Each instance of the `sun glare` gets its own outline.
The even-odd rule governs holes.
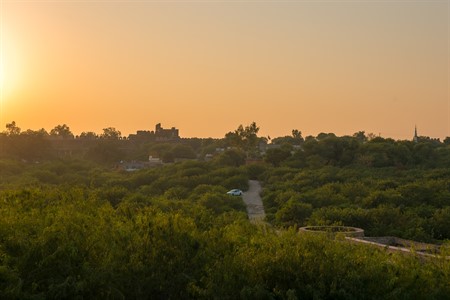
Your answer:
[[[3,90],[5,76],[3,75],[5,74],[4,71],[4,67],[3,60],[4,59],[0,58],[0,86]]]
[[[5,99],[13,93],[17,92],[17,88],[19,87],[19,81],[22,81],[23,77],[23,69],[21,66],[24,64],[19,59],[24,56],[18,50],[11,42],[7,35],[3,31],[2,38],[2,42],[0,46],[0,86],[1,92],[3,96],[3,100],[4,104],[6,101]]]
[[[0,120],[2,117],[3,112],[4,92],[4,76],[3,51],[3,35],[4,37],[3,30],[3,1],[1,0],[0,7]]]

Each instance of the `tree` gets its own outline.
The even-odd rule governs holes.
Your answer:
[[[219,165],[236,166],[240,166],[244,164],[245,164],[245,155],[242,151],[236,150],[231,149],[226,151],[215,158],[215,160]]]
[[[288,202],[281,207],[278,211],[275,216],[277,221],[287,226],[291,226],[296,224],[300,226],[305,225],[306,221],[311,215],[313,211],[312,205],[308,203],[304,203],[300,202],[295,199],[291,198]]]
[[[165,154],[166,153],[171,152],[172,148],[172,146],[171,144],[163,143],[156,143],[158,144],[154,144],[149,150],[149,154],[153,156],[154,157],[162,158]]]
[[[372,140],[377,137],[376,134],[372,133],[368,133],[367,136],[367,140],[370,140],[368,141]]]
[[[272,144],[283,145],[281,144],[300,145],[304,142],[301,131],[297,130],[298,129],[293,129],[292,131],[292,135],[290,136],[279,137],[275,138],[272,140]]]
[[[173,153],[174,158],[181,158],[192,159],[196,158],[196,155],[194,151],[191,146],[180,144],[176,145],[175,145],[171,152]]]
[[[80,134],[80,138],[83,139],[94,140],[98,138],[97,134],[94,132],[90,132],[91,131],[87,132],[83,132]]]
[[[229,132],[226,134],[225,135],[225,140],[227,144],[237,148],[242,149],[242,140],[237,132],[236,131],[234,132]],[[242,125],[239,126],[242,127]]]
[[[11,136],[19,135],[21,131],[21,129],[17,126],[15,121],[11,121],[13,122],[6,124],[7,133],[10,137]]]
[[[17,127],[13,121],[12,123],[7,125],[9,133],[7,135],[11,137],[6,145],[5,149],[7,153],[14,157],[19,157],[24,160],[29,161],[35,161],[50,157],[50,146],[48,141],[44,138],[48,135],[46,131],[42,129],[36,131],[29,129],[25,131],[20,132],[20,128]]]
[[[107,141],[99,141],[89,149],[86,154],[87,158],[100,163],[109,163],[116,162],[123,158],[124,154],[119,148],[117,144]]]
[[[100,136],[101,138],[108,139],[116,139],[116,140],[121,138],[121,132],[117,130],[113,127],[103,128],[103,132]]]
[[[297,130],[298,129],[293,129],[292,131],[292,135],[294,139],[299,139],[301,138],[302,140],[302,135],[301,131]]]
[[[324,133],[322,132],[317,135],[317,140],[322,140],[328,137],[335,137],[337,136],[333,133]]]
[[[61,125],[58,125],[53,128],[50,132],[51,137],[52,136],[59,137],[66,139],[70,138],[74,138],[74,136],[69,127],[65,124]]]
[[[273,148],[275,149],[270,149],[266,151],[265,161],[275,166],[279,166],[281,162],[285,161],[287,159],[291,156],[291,152],[287,149],[277,148]]]
[[[258,140],[257,133],[258,133],[260,128],[257,126],[255,122],[253,122],[248,126],[246,126],[244,130],[239,132],[239,135],[243,137],[242,138],[248,150],[254,149],[257,145],[258,144]],[[242,126],[239,127],[242,128]]]
[[[161,157],[161,160],[165,163],[169,163],[174,162],[174,158],[175,159],[173,152],[172,154],[172,151],[167,151],[169,152],[164,152]]]
[[[439,239],[449,239],[450,237],[450,206],[445,206],[447,207],[437,210],[434,214],[432,220],[433,229],[435,237]]]
[[[40,129],[36,131],[35,130],[35,135],[41,136],[44,137],[48,136],[50,134],[43,128]]]
[[[253,122],[244,128],[243,125],[239,125],[237,129],[233,132],[230,132],[225,135],[225,140],[231,145],[245,151],[247,154],[247,156],[252,155],[256,150],[257,145],[259,140],[257,134],[260,128],[255,124],[257,123]]]
[[[368,141],[367,140],[367,138],[365,134],[365,131],[359,131],[355,133],[354,132],[353,137],[362,142]]]

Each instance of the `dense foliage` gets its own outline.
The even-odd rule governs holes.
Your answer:
[[[66,126],[55,127],[51,134],[63,139],[58,151],[50,150],[56,143],[36,133],[21,134],[13,123],[7,134],[1,136],[0,163],[0,299],[339,299],[448,299],[450,294],[450,254],[450,236],[450,152],[447,144],[425,139],[416,143],[377,138],[370,140],[360,133],[352,137],[337,137],[332,134],[304,138],[294,129],[292,137],[277,138],[265,152],[256,149],[258,127],[254,124],[239,128],[220,141],[194,139],[177,143],[156,143],[134,145],[131,150],[125,147],[119,131],[107,127],[101,137],[86,133],[83,138],[87,144],[73,153],[63,153],[66,137],[72,139]],[[422,259],[415,256],[390,253],[383,249],[350,243],[339,236],[335,239],[320,235],[298,234],[297,227],[307,225],[338,224],[362,227],[370,237],[392,235],[412,239],[440,243],[442,257]],[[264,184],[263,197],[268,223],[253,225],[248,221],[241,197],[227,196],[226,191],[233,188],[248,189],[248,179],[258,179]],[[142,157],[152,154],[172,160],[176,157],[188,159],[212,153],[211,161],[192,160],[131,172],[114,170],[115,160],[124,155]],[[263,157],[265,162],[245,165],[246,159]]]
[[[247,220],[240,197],[232,197],[224,194],[230,186],[245,189],[249,174],[261,174],[262,166],[238,167],[225,167],[212,163],[188,162],[132,173],[110,171],[79,161],[56,161],[45,164],[27,164],[11,161],[2,161],[2,186],[0,196],[0,299],[44,299],[99,298],[103,299],[188,298],[268,299],[273,298],[287,299],[306,298],[332,299],[367,298],[430,298],[441,299],[449,296],[450,262],[444,259],[421,261],[414,257],[389,254],[382,250],[352,244],[319,236],[299,236],[294,227],[286,231],[276,231],[267,226],[259,227],[250,224]],[[291,173],[283,171],[287,178]]]
[[[420,170],[377,169],[322,167],[318,169],[306,169],[300,170],[288,168],[271,170],[267,172],[266,186],[263,198],[269,220],[275,224],[287,226],[321,225],[340,224],[364,228],[368,236],[381,236],[392,235],[417,240],[428,241],[450,239],[449,223],[450,217],[450,200],[449,169]]]
[[[333,134],[324,137],[305,141],[301,149],[287,155],[281,162],[271,163],[276,167],[268,168],[261,177],[266,184],[263,199],[269,221],[276,225],[291,226],[343,224],[349,226],[362,227],[369,236],[382,236],[391,235],[428,242],[437,240],[450,239],[450,170],[450,146],[431,140],[424,139],[417,143],[405,141],[399,142],[387,139],[377,138],[369,141],[355,137],[336,138]]]

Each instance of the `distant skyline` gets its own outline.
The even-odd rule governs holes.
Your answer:
[[[418,134],[442,139],[450,135],[450,50],[449,1],[141,1],[11,1],[1,1],[0,76],[1,84],[0,131],[5,130],[5,124],[14,121],[23,129],[50,129],[59,124],[66,123],[77,136],[84,131],[101,132],[104,127],[115,127],[125,136],[140,130],[152,130],[157,122],[166,128],[178,127],[182,137],[223,137],[225,133],[255,121],[260,128],[260,135],[273,137],[290,135],[292,129],[299,129],[306,136],[330,131],[340,136],[362,131],[396,139],[412,139],[417,124]]]

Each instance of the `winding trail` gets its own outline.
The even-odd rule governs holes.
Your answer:
[[[249,220],[253,223],[257,223],[263,221],[265,217],[265,213],[263,204],[260,195],[262,188],[258,180],[250,180],[249,183],[249,190],[243,193],[243,200],[246,206]]]

